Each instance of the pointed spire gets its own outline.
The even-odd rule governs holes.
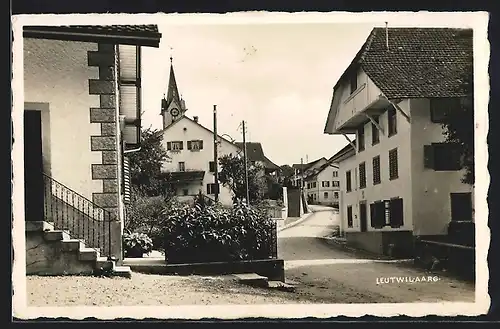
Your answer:
[[[170,71],[169,81],[168,85],[167,96],[166,100],[168,105],[169,104],[175,100],[180,105],[180,101],[179,94],[176,82],[174,70],[172,62],[172,57],[170,57],[171,62]]]

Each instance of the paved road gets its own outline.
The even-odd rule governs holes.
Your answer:
[[[378,259],[357,254],[342,250],[329,244],[324,237],[330,234],[339,222],[339,215],[333,212],[332,208],[312,206],[314,213],[307,219],[297,225],[284,230],[279,233],[279,245],[278,249],[279,257],[285,260],[286,279],[297,284],[297,298],[313,299],[317,302],[332,303],[374,303],[455,301],[474,302],[474,285],[444,276],[440,273],[427,273],[414,267],[407,262],[397,262]],[[410,283],[406,281],[416,281],[418,277],[421,282]],[[403,280],[399,284],[396,280]],[[389,283],[384,282],[389,279]]]

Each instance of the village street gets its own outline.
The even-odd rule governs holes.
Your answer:
[[[376,259],[375,257],[352,252],[333,245],[327,237],[331,235],[335,226],[339,224],[339,215],[330,208],[319,206],[310,206],[314,213],[302,222],[278,233],[279,241],[278,251],[279,257],[285,259],[285,271],[286,279],[297,286],[296,293],[298,298],[308,298],[313,296],[327,303],[376,303],[459,301],[474,302],[474,287],[472,283],[463,282],[449,277],[441,273],[428,273],[415,267],[408,261],[397,262],[388,260]],[[380,283],[392,277],[396,277],[400,280],[407,281],[425,278],[425,282],[398,282]]]

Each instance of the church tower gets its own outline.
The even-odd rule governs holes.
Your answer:
[[[184,113],[187,111],[184,100],[180,97],[177,86],[173,66],[172,61],[172,57],[170,57],[171,64],[170,69],[170,73],[166,98],[164,97],[161,102],[161,114],[163,118],[163,130],[170,125],[175,121],[183,117]]]

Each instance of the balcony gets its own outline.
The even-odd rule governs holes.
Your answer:
[[[360,85],[357,89],[346,97],[345,97],[349,92],[348,88],[340,92],[337,97],[342,97],[342,100],[338,102],[338,110],[335,118],[334,129],[337,133],[354,133],[359,125],[367,121],[369,116],[377,116],[384,112],[387,107],[391,104],[382,94],[378,88],[374,85],[368,77],[363,76],[365,82]]]
[[[205,172],[206,171],[189,169],[182,171],[166,171],[162,172],[162,178],[166,179],[169,183],[174,184],[183,184],[191,182],[202,182],[204,178]]]

